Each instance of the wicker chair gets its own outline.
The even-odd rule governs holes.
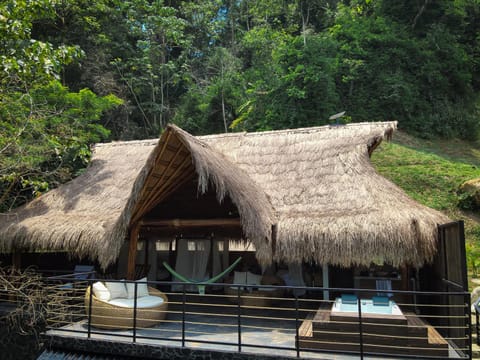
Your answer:
[[[132,329],[134,324],[133,319],[134,309],[116,306],[104,301],[100,300],[93,294],[92,296],[91,325],[98,328],[107,329]],[[152,287],[148,287],[149,295],[160,297],[165,301],[160,305],[155,307],[145,308],[137,308],[136,315],[136,328],[152,327],[162,322],[166,317],[168,309],[168,298],[164,293]],[[90,293],[90,287],[88,287],[85,294],[85,308],[87,317],[89,313]]]

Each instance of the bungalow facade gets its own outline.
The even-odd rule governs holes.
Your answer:
[[[156,250],[167,252],[166,262],[174,263],[178,239],[208,240],[216,250],[221,250],[220,265],[208,265],[210,272],[224,268],[232,261],[226,254],[235,244],[255,250],[251,254],[263,269],[275,264],[313,264],[321,267],[323,274],[316,283],[331,286],[352,286],[376,271],[381,275],[402,273],[405,281],[410,268],[417,269],[433,262],[438,246],[438,225],[452,222],[444,214],[417,203],[391,182],[378,174],[370,162],[370,155],[384,139],[389,139],[396,128],[396,122],[376,122],[252,133],[234,133],[195,137],[173,125],[169,125],[159,139],[101,144],[96,145],[93,158],[85,173],[66,184],[43,195],[26,205],[0,217],[0,251],[5,253],[38,250],[66,251],[71,256],[96,260],[102,268],[117,264],[121,273],[133,279],[136,263],[149,263],[151,281],[160,277],[162,265],[157,259]],[[334,280],[346,277],[328,274],[329,267],[335,273],[350,269],[347,283]],[[404,281],[398,288],[408,289],[409,283]],[[371,264],[387,265],[386,269]]]
[[[169,125],[158,139],[97,144],[90,164],[84,173],[71,181],[0,217],[0,253],[16,254],[35,251],[62,251],[73,257],[97,262],[101,271],[113,267],[120,278],[134,279],[139,264],[148,269],[149,281],[170,279],[161,262],[166,262],[188,278],[204,280],[222,271],[242,255],[242,270],[278,274],[282,271],[291,281],[293,272],[298,274],[291,285],[304,285],[327,288],[353,288],[360,288],[386,290],[463,291],[467,290],[463,223],[452,221],[444,214],[415,202],[397,186],[380,175],[371,164],[370,156],[383,140],[389,140],[397,126],[396,122],[376,122],[251,133],[233,133],[195,137],[174,125]],[[446,331],[451,338],[463,339],[459,347],[465,347],[465,308],[462,298],[443,296],[445,307],[435,306],[437,318],[453,319],[444,328],[458,327],[460,332]],[[311,327],[305,320],[306,343],[330,321],[320,319]],[[327,301],[340,296],[324,289],[322,298]]]

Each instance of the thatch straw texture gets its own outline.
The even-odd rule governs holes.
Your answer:
[[[417,203],[410,198],[398,187],[378,174],[369,161],[369,153],[385,137],[390,137],[396,125],[395,121],[383,123],[365,123],[334,127],[323,127],[282,131],[210,136],[202,139],[227,157],[250,176],[267,194],[277,214],[277,229],[274,259],[288,262],[313,261],[344,266],[355,264],[369,264],[374,260],[397,265],[408,263],[419,266],[431,260],[436,250],[437,224],[448,222],[448,218],[440,213]]]
[[[252,241],[256,248],[258,261],[263,264],[271,264],[272,254],[272,226],[276,221],[273,208],[263,189],[256,184],[248,174],[236,166],[222,153],[214,151],[208,145],[175,126],[176,133],[180,136],[182,141],[189,149],[194,161],[196,171],[198,175],[199,193],[205,193],[210,185],[216,189],[217,198],[220,203],[227,195],[237,207],[241,220],[243,232],[248,239]]]
[[[15,210],[9,214],[0,214],[0,251],[9,253],[12,249],[29,250],[66,250],[75,256],[96,258],[105,266],[115,261],[125,238],[128,224],[121,217],[131,193],[132,185],[144,166],[157,141],[137,141],[96,146],[93,158],[86,172],[72,181],[46,193],[28,204]]]
[[[390,136],[397,123],[388,122],[255,133],[240,133],[209,136],[196,138],[174,126],[169,126],[159,140],[150,140],[97,145],[92,163],[84,174],[9,214],[0,214],[0,251],[10,251],[14,248],[27,249],[64,249],[75,255],[97,258],[104,267],[117,258],[132,221],[137,221],[157,203],[176,190],[177,183],[192,176],[197,176],[200,194],[210,186],[215,187],[219,202],[227,195],[238,208],[244,233],[255,245],[259,261],[265,264],[277,259],[288,262],[311,261],[347,266],[383,260],[394,265],[406,263],[420,265],[432,259],[436,249],[436,225],[450,221],[443,214],[415,203],[402,190],[379,175],[370,164],[369,153],[386,137]],[[272,235],[272,225],[277,230]]]

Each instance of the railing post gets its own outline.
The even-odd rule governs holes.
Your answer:
[[[88,284],[90,290],[89,295],[89,303],[88,316],[87,335],[88,338],[91,338],[91,326],[92,308],[93,285],[93,281],[89,279]]]
[[[182,347],[185,347],[185,327],[186,309],[186,287],[185,283],[183,283],[182,288],[183,288],[182,303]]]
[[[138,284],[135,280],[134,285],[134,299],[133,318],[133,340],[134,344],[136,341],[136,337],[137,319],[137,295],[138,287],[137,289]]]
[[[479,309],[478,302],[477,300],[474,305],[476,321],[475,327],[476,329],[476,333],[477,339],[476,341],[477,345],[480,345],[480,326],[479,321],[480,315],[478,309]]]
[[[241,336],[241,301],[240,290],[240,286],[237,286],[237,312],[238,338],[238,352],[241,352],[242,345]]]
[[[465,293],[464,297],[467,301],[466,300],[467,310],[467,315],[468,317],[466,318],[467,324],[465,324],[468,332],[468,340],[469,358],[471,359],[473,354],[472,353],[472,336],[471,315],[471,300],[470,293]],[[478,341],[478,337],[477,338],[477,343]],[[477,325],[477,329],[478,331],[478,327]],[[477,335],[478,336],[478,332]]]
[[[476,327],[477,341],[477,345],[480,345],[480,336],[479,338],[480,333],[479,318],[479,314],[477,310],[475,308],[476,318]]]
[[[299,336],[299,310],[298,297],[299,296],[295,295],[295,318],[296,336],[295,345],[296,351],[296,355],[298,359],[300,356]]]
[[[361,298],[358,298],[358,309],[359,327],[359,339],[360,355],[360,359],[362,360],[364,359],[363,348],[363,331],[362,324],[361,305]]]

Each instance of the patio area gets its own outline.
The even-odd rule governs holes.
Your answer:
[[[296,299],[292,297],[272,298],[270,306],[243,305],[243,302],[218,292],[201,295],[194,293],[177,293],[165,292],[169,299],[168,315],[158,325],[146,328],[124,329],[102,329],[89,325],[88,313],[83,304],[77,302],[75,313],[71,318],[53,322],[45,335],[50,338],[69,338],[78,341],[112,344],[128,344],[176,349],[189,349],[193,351],[212,351],[221,354],[242,354],[248,357],[261,355],[288,358],[323,359],[327,360],[432,358],[441,359],[468,358],[465,354],[455,351],[453,346],[432,327],[411,311],[405,312],[400,320],[395,317],[393,323],[389,317],[378,316],[374,322],[367,316],[359,323],[358,314],[351,314],[346,319],[341,313],[331,318],[330,311],[334,305],[334,301],[324,301],[315,296],[317,290],[319,294],[324,289],[309,289],[309,296]],[[428,345],[432,339],[441,346]]]

